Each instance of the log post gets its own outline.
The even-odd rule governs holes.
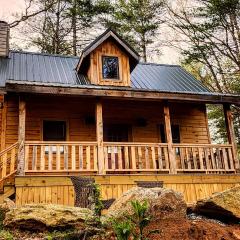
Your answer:
[[[105,174],[104,163],[104,155],[103,138],[103,116],[102,103],[103,102],[99,101],[96,104],[95,118],[96,120],[96,136],[97,140],[98,154],[97,153],[98,159],[98,173],[101,174]]]
[[[3,96],[3,101],[1,102],[2,106],[2,117],[1,115],[2,119],[1,132],[1,151],[3,151],[6,147],[6,140],[5,142],[6,136],[6,130],[7,114],[7,102],[6,95]]]
[[[233,155],[234,162],[235,166],[235,169],[239,169],[239,163],[237,155],[237,148],[236,139],[235,135],[234,130],[233,118],[230,106],[230,104],[225,104],[223,105],[225,120],[226,128],[227,132],[228,142],[232,145]]]
[[[168,149],[170,165],[170,173],[175,174],[176,174],[176,164],[175,153],[174,153],[172,137],[171,124],[170,115],[169,106],[168,102],[164,102],[164,117],[165,125],[164,123],[165,129],[166,140],[168,145]]]
[[[25,100],[21,97],[19,97],[19,117],[18,136],[18,144],[19,142],[18,154],[17,173],[19,175],[24,175],[25,156],[25,132],[26,114],[26,104]]]

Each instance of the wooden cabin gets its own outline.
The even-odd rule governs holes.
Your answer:
[[[80,57],[13,51],[9,51],[8,46],[9,28],[6,22],[0,22],[0,116],[1,150],[0,155],[1,201],[7,197],[13,198],[18,206],[30,203],[49,203],[69,205],[75,205],[76,193],[72,181],[72,176],[90,177],[100,184],[103,200],[116,199],[129,189],[137,185],[139,181],[148,183],[163,182],[163,186],[172,188],[183,193],[186,201],[190,203],[219,191],[229,188],[240,183],[239,167],[230,106],[234,104],[240,104],[240,96],[211,92],[183,68],[177,65],[141,63],[138,54],[112,30],[107,30],[85,49]],[[206,108],[206,104],[221,104],[225,115],[228,144],[212,144],[210,136]]]

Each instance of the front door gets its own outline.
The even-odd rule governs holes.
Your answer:
[[[130,126],[126,124],[108,124],[104,126],[104,141],[107,142],[117,142],[115,143],[124,142],[128,142],[131,134],[131,126]],[[122,146],[120,150],[122,153],[123,154],[119,154],[119,148],[117,147],[112,147],[108,149],[108,169],[114,169],[112,168],[118,169],[119,167],[119,163],[121,160],[122,164],[122,167],[125,168],[124,154],[124,150]],[[120,158],[122,159],[119,159],[120,156],[119,155],[123,156]],[[114,162],[114,163],[112,162],[113,160]]]

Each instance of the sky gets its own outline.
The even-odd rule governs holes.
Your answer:
[[[16,18],[16,14],[20,14],[24,10],[25,4],[24,0],[0,0],[0,20],[4,20],[8,22],[12,21]],[[151,59],[152,62],[154,62],[166,64],[179,64],[179,60],[180,56],[179,52],[176,49],[167,47],[162,47],[161,50],[161,56],[156,56]],[[20,36],[18,35],[20,34],[13,30],[12,29],[10,33],[11,39],[11,43],[17,42],[18,43],[22,41],[24,41],[24,36]],[[165,33],[163,32],[166,36],[169,35],[169,31],[165,29],[162,30],[166,32]],[[35,51],[38,49],[25,49],[23,50]]]

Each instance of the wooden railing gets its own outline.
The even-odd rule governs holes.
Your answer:
[[[222,172],[235,172],[234,154],[233,153],[232,145],[197,144],[174,144],[174,150],[177,168],[177,172],[203,172],[207,173]]]
[[[15,143],[4,150],[0,152],[0,182],[5,179],[7,178],[16,172],[16,168],[18,149],[18,143]]]
[[[167,144],[140,143],[120,143],[104,142],[104,154],[105,172],[141,172],[162,171],[169,172],[170,167],[169,160]]]
[[[174,162],[171,163],[169,157],[169,145],[162,143],[141,143],[103,142],[103,155],[100,161],[104,161],[104,173],[110,174],[113,173],[131,173],[152,172],[159,173],[163,172],[168,173],[194,172],[213,173],[220,173],[235,172],[236,168],[232,145],[196,144],[173,144]],[[92,172],[99,172],[98,166],[99,158],[98,150],[96,142],[25,142],[25,172],[30,173],[47,172],[45,173]],[[15,159],[17,145],[11,148],[7,150],[7,156],[3,150],[1,157],[3,163],[2,168],[2,177],[6,176],[9,172],[13,170],[13,160],[7,168],[6,159]]]
[[[97,144],[94,142],[25,142],[25,172],[74,172],[79,172],[83,171],[86,172],[90,172],[97,171]]]

